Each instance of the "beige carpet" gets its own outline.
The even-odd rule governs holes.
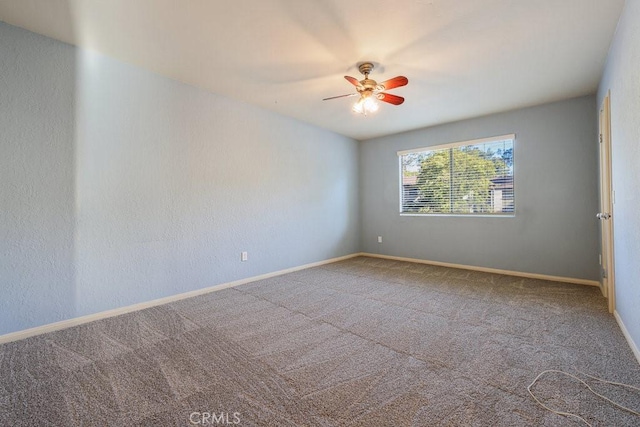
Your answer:
[[[541,370],[553,368],[575,373],[574,368],[608,379],[640,386],[640,368],[597,288],[565,284],[378,259],[361,257],[233,288],[0,346],[0,426],[173,426],[212,425],[277,426],[573,426],[584,425],[548,412],[535,404],[525,388]],[[595,426],[639,426],[640,419],[590,395],[579,383],[557,375],[543,376],[534,391],[552,407],[582,415]],[[640,394],[589,381],[598,390],[640,411]]]

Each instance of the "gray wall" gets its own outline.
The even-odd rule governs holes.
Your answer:
[[[144,71],[132,66],[0,23],[0,265],[0,334],[163,297],[239,279],[357,252],[359,243],[358,206],[358,146],[356,141]],[[249,251],[249,262],[240,262],[240,251]]]
[[[71,317],[75,314],[73,301],[75,296],[74,229],[76,223],[74,152],[75,113],[75,71],[74,50],[69,46],[0,23],[0,334]]]
[[[612,174],[612,182],[615,193],[615,202],[613,215],[614,233],[615,277],[616,309],[636,345],[640,345],[640,198],[640,80],[638,76],[640,68],[640,27],[637,22],[640,15],[640,0],[627,0],[610,50],[605,72],[599,88],[597,105],[600,106],[607,91],[611,91]]]
[[[435,261],[584,279],[598,280],[598,231],[595,216],[598,206],[597,163],[595,97],[589,96],[566,101],[463,121],[360,142],[361,248],[366,252]],[[516,133],[515,165],[516,217],[412,217],[399,215],[399,176],[397,151],[506,134]],[[383,243],[377,244],[378,235],[383,236]]]

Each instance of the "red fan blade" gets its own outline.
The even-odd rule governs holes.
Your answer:
[[[352,84],[357,87],[360,87],[361,85],[359,81],[355,78],[348,76],[344,76],[344,78]]]
[[[408,80],[406,77],[402,76],[397,76],[397,77],[387,80],[379,84],[383,87],[383,90],[389,90],[398,87],[404,86],[408,84]]]
[[[349,94],[337,96],[326,98],[323,99],[323,101],[326,100],[336,99],[338,98],[349,97],[358,95],[358,93],[353,93]]]
[[[382,101],[395,105],[399,105],[403,103],[404,102],[404,98],[402,97],[386,93],[379,93],[378,95],[377,93],[377,98]]]

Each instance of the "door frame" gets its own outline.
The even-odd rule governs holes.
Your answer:
[[[607,219],[600,219],[599,225],[601,243],[600,252],[601,278],[601,289],[604,295],[608,300],[608,309],[612,314],[615,309],[615,293],[614,248],[613,241],[614,237],[613,228],[614,213],[613,209],[615,194],[612,187],[611,172],[611,142],[610,113],[610,92],[607,92],[599,111],[599,165],[600,213],[607,213],[611,216]]]

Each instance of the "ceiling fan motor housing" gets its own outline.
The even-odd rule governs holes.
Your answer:
[[[365,91],[372,91],[376,89],[377,87],[377,82],[374,80],[366,78],[366,79],[361,80],[360,83],[362,87],[362,89],[358,88],[360,92]]]
[[[369,73],[373,70],[374,66],[372,62],[364,62],[358,65],[359,70],[364,76],[365,74],[365,79],[360,81],[361,88],[357,88],[358,92],[362,93],[365,92],[371,92],[375,90],[380,90],[376,81],[368,78]]]

